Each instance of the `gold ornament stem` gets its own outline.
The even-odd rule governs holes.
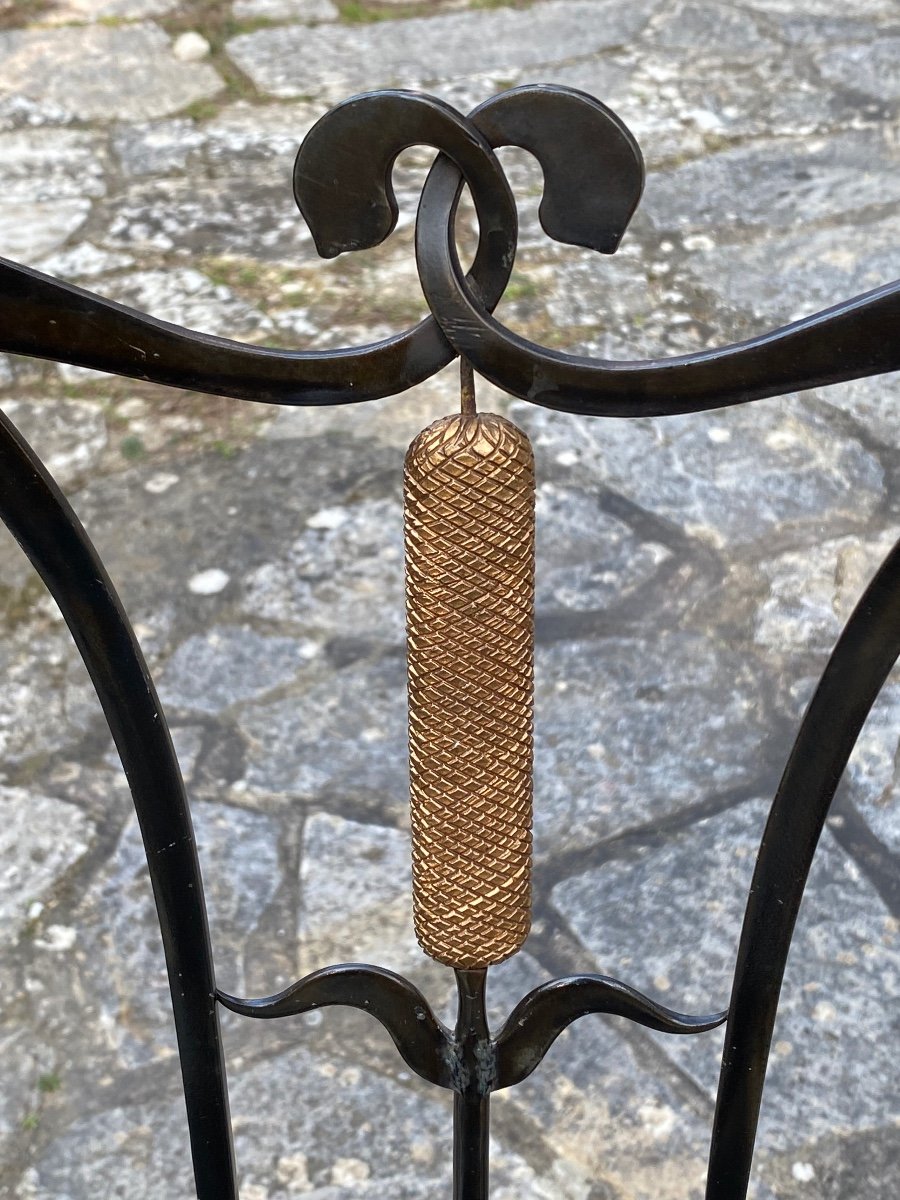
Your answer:
[[[474,371],[470,361],[461,355],[460,365],[461,414],[468,416],[476,416],[476,402],[474,376]]]
[[[534,468],[529,441],[513,424],[494,414],[475,414],[471,367],[462,361],[463,414],[440,420],[417,436],[408,451],[405,468],[405,499],[411,816],[413,849],[413,896],[416,933],[427,954],[457,969],[484,968],[516,952],[530,927],[534,598]]]

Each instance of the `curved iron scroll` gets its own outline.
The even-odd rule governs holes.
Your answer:
[[[671,1034],[689,1034],[707,1032],[722,1025],[727,1017],[727,1011],[703,1016],[689,1016],[664,1007],[617,980],[598,975],[583,975],[551,981],[534,990],[519,1003],[509,1016],[497,1038],[497,1089],[518,1084],[536,1069],[557,1037],[573,1022],[590,1013],[604,1013],[623,1017],[650,1029]]]
[[[335,966],[314,972],[276,995],[253,999],[242,999],[219,991],[216,998],[228,1009],[241,1015],[263,1019],[272,1019],[295,1015],[326,1007],[339,1005],[361,1009],[379,1021],[387,1031],[407,1065],[422,1078],[444,1087],[450,1087],[450,1041],[447,1031],[434,1015],[424,996],[413,984],[393,972],[369,965],[353,963]]]
[[[410,331],[368,346],[318,352],[288,352],[258,347],[179,328],[8,261],[0,259],[0,349],[215,394],[287,404],[344,404],[398,393],[427,378],[460,352],[500,388],[539,404],[575,413],[612,416],[674,414],[733,404],[813,386],[900,369],[900,283],[896,282],[749,341],[690,355],[640,362],[609,362],[553,352],[512,334],[491,316],[511,272],[516,242],[515,208],[493,148],[517,144],[536,154],[546,173],[541,219],[551,237],[613,253],[641,196],[644,174],[639,148],[623,123],[598,101],[573,89],[544,85],[518,88],[491,99],[466,118],[437,99],[400,91],[371,92],[347,101],[321,119],[302,144],[294,172],[295,194],[321,252],[328,256],[377,244],[391,232],[397,212],[388,174],[398,152],[418,142],[442,150],[423,191],[416,231],[417,263],[432,317]],[[452,233],[456,202],[464,179],[470,186],[480,222],[480,243],[470,277],[462,274]]]
[[[725,1023],[727,1012],[696,1017],[671,1010],[617,980],[594,974],[555,979],[536,988],[516,1006],[495,1039],[490,1036],[483,1014],[485,971],[457,972],[463,989],[469,976],[475,983],[472,997],[483,1030],[478,1047],[470,1052],[481,1064],[479,1095],[516,1085],[535,1070],[562,1031],[584,1015],[595,1014],[619,1015],[656,1031],[682,1035],[706,1032]],[[463,1036],[451,1034],[435,1016],[423,994],[408,981],[392,972],[365,964],[344,964],[316,971],[274,996],[246,1000],[218,991],[217,998],[228,1009],[244,1016],[268,1019],[296,1015],[328,1006],[341,1005],[361,1009],[382,1023],[407,1065],[424,1079],[443,1088],[458,1091],[465,1072],[462,1061],[469,1049]]]
[[[458,170],[444,155],[433,166],[423,191],[416,231],[418,272],[428,303],[454,347],[481,374],[507,392],[545,407],[585,415],[614,417],[671,415],[729,406],[802,389],[900,369],[900,282],[895,282],[761,336],[721,348],[659,360],[614,362],[581,357],[547,349],[511,332],[492,317],[463,276],[456,250],[453,217],[462,185]]]
[[[754,339],[702,353],[644,362],[608,362],[554,352],[518,337],[492,317],[512,270],[518,228],[512,195],[493,149],[520,145],[538,157],[546,180],[540,220],[551,238],[614,253],[640,198],[644,176],[640,150],[623,123],[599,102],[573,89],[538,86],[510,90],[464,117],[440,100],[399,91],[364,94],[336,107],[310,131],[299,151],[294,174],[295,196],[322,255],[376,245],[391,233],[398,213],[389,174],[400,150],[422,142],[440,151],[423,190],[416,228],[416,260],[431,316],[412,329],[373,345],[321,352],[289,352],[251,346],[177,327],[0,259],[0,349],[241,399],[305,405],[354,403],[404,391],[461,355],[501,388],[546,407],[599,416],[662,415],[702,410],[900,369],[900,281]],[[235,1200],[237,1193],[215,1001],[243,1015],[272,1019],[335,1003],[359,1007],[381,1020],[410,1068],[456,1095],[459,1199],[481,1200],[486,1184],[487,1095],[525,1079],[567,1025],[589,1012],[616,1013],[654,1029],[683,1034],[713,1029],[727,1015],[687,1016],[662,1007],[623,984],[599,975],[548,982],[523,999],[495,1038],[485,1018],[485,971],[458,971],[459,1018],[452,1033],[439,1023],[416,988],[393,973],[355,963],[325,969],[270,998],[243,1000],[216,990],[198,864],[186,798],[159,701],[117,596],[78,520],[26,443],[0,414],[0,514],[26,550],[59,604],[92,677],[126,768],[142,830],[163,931],[188,1107],[198,1195],[203,1200]],[[834,790],[867,714],[900,649],[900,546],[892,552],[848,624],[806,715],[770,814],[745,918],[731,1003],[710,1164],[707,1200],[742,1200],[746,1191],[768,1050],[786,956],[809,868]],[[480,224],[480,242],[470,274],[461,269],[453,236],[456,208],[464,181],[471,189]]]
[[[482,232],[470,279],[490,309],[499,301],[513,266],[517,232],[516,207],[491,145],[524,144],[544,163],[548,173],[543,219],[554,237],[579,244],[606,245],[625,228],[641,190],[631,195],[632,171],[622,204],[609,203],[598,211],[591,202],[567,211],[562,199],[573,174],[562,167],[573,160],[581,164],[575,176],[581,194],[593,201],[596,171],[593,158],[583,153],[581,139],[595,146],[596,159],[635,164],[640,183],[643,177],[639,151],[616,117],[596,101],[567,89],[519,89],[491,100],[469,121],[435,98],[404,92],[371,93],[349,100],[324,116],[305,138],[294,171],[295,194],[321,252],[326,256],[379,244],[395,226],[397,210],[389,172],[398,153],[414,143],[430,144],[451,156],[471,188]],[[450,362],[455,353],[432,317],[410,331],[364,347],[318,352],[287,352],[252,346],[179,328],[0,258],[0,349],[69,363],[174,386],[252,400],[310,405],[360,402],[403,391],[425,379]],[[569,121],[539,119],[541,103],[551,113],[564,108]],[[479,130],[484,123],[492,142]]]

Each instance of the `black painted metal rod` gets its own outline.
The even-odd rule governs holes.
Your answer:
[[[410,982],[390,971],[370,965],[351,963],[328,967],[312,973],[276,995],[255,999],[242,999],[219,991],[216,998],[226,1008],[241,1015],[262,1019],[276,1019],[330,1006],[348,1006],[360,1009],[380,1022],[384,1026],[407,1065],[423,1078],[441,1087],[452,1088],[450,1041],[447,1031],[436,1018],[422,993]]]
[[[871,582],[844,629],[804,717],[769,814],[753,878],[741,934],[717,1100],[706,1196],[708,1200],[744,1200],[748,1185],[768,1056],[786,961],[809,870],[835,791],[865,721],[900,652],[900,545],[898,541]]]
[[[644,361],[619,361],[588,358],[547,349],[512,332],[488,312],[464,277],[457,254],[453,217],[461,183],[458,169],[444,156],[439,156],[425,182],[416,229],[416,248],[420,280],[428,302],[450,343],[486,378],[505,391],[541,406],[582,415],[615,417],[671,415],[719,408],[831,383],[900,370],[900,281],[891,283],[766,334],[741,342],[687,355]],[[622,180],[610,180],[620,188]]]
[[[490,1096],[495,1080],[495,1062],[486,1013],[486,969],[459,970],[455,971],[458,995],[458,1014],[454,1032],[456,1077],[454,1081],[453,1163],[453,1200],[488,1200],[489,1163]]]
[[[0,350],[41,357],[177,387],[251,400],[304,405],[341,404],[365,401],[403,391],[429,377],[455,356],[432,316],[405,332],[369,345],[322,351],[287,351],[251,345],[178,327],[5,259],[0,259]],[[390,184],[390,170],[397,155],[412,144],[430,144],[449,153],[470,184],[482,234],[472,268],[474,286],[491,308],[500,299],[512,269],[517,237],[517,210],[506,178],[488,143],[473,124],[446,103],[429,96],[389,90],[350,99],[327,113],[307,134],[295,170],[295,195],[310,223],[320,254],[334,255],[339,237],[343,251],[375,246],[391,233],[398,211]]]
[[[490,1095],[470,1097],[456,1092],[454,1096],[453,1136],[454,1140],[453,1163],[453,1200],[488,1200],[489,1182]]]
[[[184,1087],[198,1200],[237,1200],[237,1186],[222,1047],[215,1000],[213,962],[200,870],[187,798],[165,718],[139,646],[112,583],[79,520],[43,465],[10,420],[0,411],[0,516],[30,559],[60,608],[93,682],[123,764],[141,828],[164,945]]]
[[[590,1014],[607,1014],[620,1016],[660,1032],[685,1035],[707,1032],[723,1024],[728,1016],[726,1011],[697,1016],[681,1013],[659,1004],[618,980],[601,975],[582,975],[553,980],[533,990],[513,1010],[496,1039],[497,1073],[495,1090],[514,1086],[530,1075],[538,1066],[558,1036],[575,1021]]]
[[[489,100],[466,118],[436,98],[398,91],[370,92],[339,105],[316,124],[303,142],[295,170],[295,192],[322,255],[374,246],[391,232],[397,211],[388,175],[396,155],[407,146],[421,144],[442,148],[422,194],[416,229],[418,272],[433,316],[410,330],[372,345],[324,351],[291,352],[249,345],[179,328],[11,262],[0,260],[0,350],[43,357],[185,388],[248,399],[303,405],[350,403],[398,393],[433,374],[459,352],[500,388],[537,404],[585,415],[665,415],[710,409],[900,369],[900,282],[892,283],[755,338],[693,354],[646,361],[610,361],[563,354],[518,337],[491,316],[509,277],[516,249],[516,208],[492,147],[521,145],[539,157],[546,176],[541,221],[552,238],[613,253],[641,195],[645,170],[636,141],[617,116],[594,99],[572,89],[543,85],[512,90]],[[471,189],[482,233],[470,278],[464,275],[456,251],[453,215],[464,175]]]

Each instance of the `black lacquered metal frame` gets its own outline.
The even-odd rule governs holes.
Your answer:
[[[403,334],[361,348],[293,353],[242,344],[170,325],[6,260],[0,260],[0,349],[204,392],[278,404],[325,405],[356,403],[405,391],[460,355],[500,388],[535,404],[592,417],[663,416],[732,405],[819,385],[900,370],[900,281],[754,339],[712,351],[645,362],[608,362],[547,350],[511,333],[491,315],[512,272],[518,231],[514,200],[493,149],[516,144],[536,155],[545,173],[540,221],[551,238],[611,254],[617,248],[641,195],[645,171],[637,144],[615,113],[582,92],[542,84],[495,96],[466,117],[434,98],[400,91],[373,92],[342,103],[319,121],[302,143],[294,173],[296,199],[323,256],[376,245],[391,233],[398,215],[389,175],[398,152],[417,143],[440,151],[423,189],[416,229],[416,262],[432,316]],[[490,1032],[485,1013],[486,971],[458,971],[457,1026],[445,1029],[413,984],[379,967],[347,963],[317,971],[276,996],[245,1000],[217,990],[199,866],[185,789],[154,685],[112,583],[76,516],[37,457],[8,419],[0,413],[0,512],[58,603],[93,680],[125,768],[144,840],[169,973],[199,1200],[235,1200],[238,1194],[217,1004],[247,1016],[273,1019],[335,1004],[362,1008],[382,1023],[412,1071],[455,1094],[454,1189],[455,1200],[480,1200],[487,1195],[489,1096],[529,1076],[563,1028],[587,1013],[615,1013],[665,1033],[694,1034],[727,1024],[707,1183],[707,1200],[742,1200],[746,1196],[765,1072],[784,967],[808,872],[837,784],[868,713],[900,651],[900,544],[889,554],[843,631],[803,720],[769,815],[748,897],[729,1008],[704,1017],[675,1013],[612,978],[586,975],[547,982],[520,1001],[498,1034]],[[481,234],[471,271],[465,275],[457,257],[453,220],[463,184],[469,184]]]

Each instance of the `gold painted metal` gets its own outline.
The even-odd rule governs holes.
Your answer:
[[[405,467],[405,519],[413,888],[416,934],[424,950],[435,959],[459,969],[481,968],[502,961],[520,948],[530,928],[533,729],[534,556],[534,463],[528,438],[500,415],[474,413],[474,393],[463,369],[463,414],[440,419],[419,434],[408,449]]]

